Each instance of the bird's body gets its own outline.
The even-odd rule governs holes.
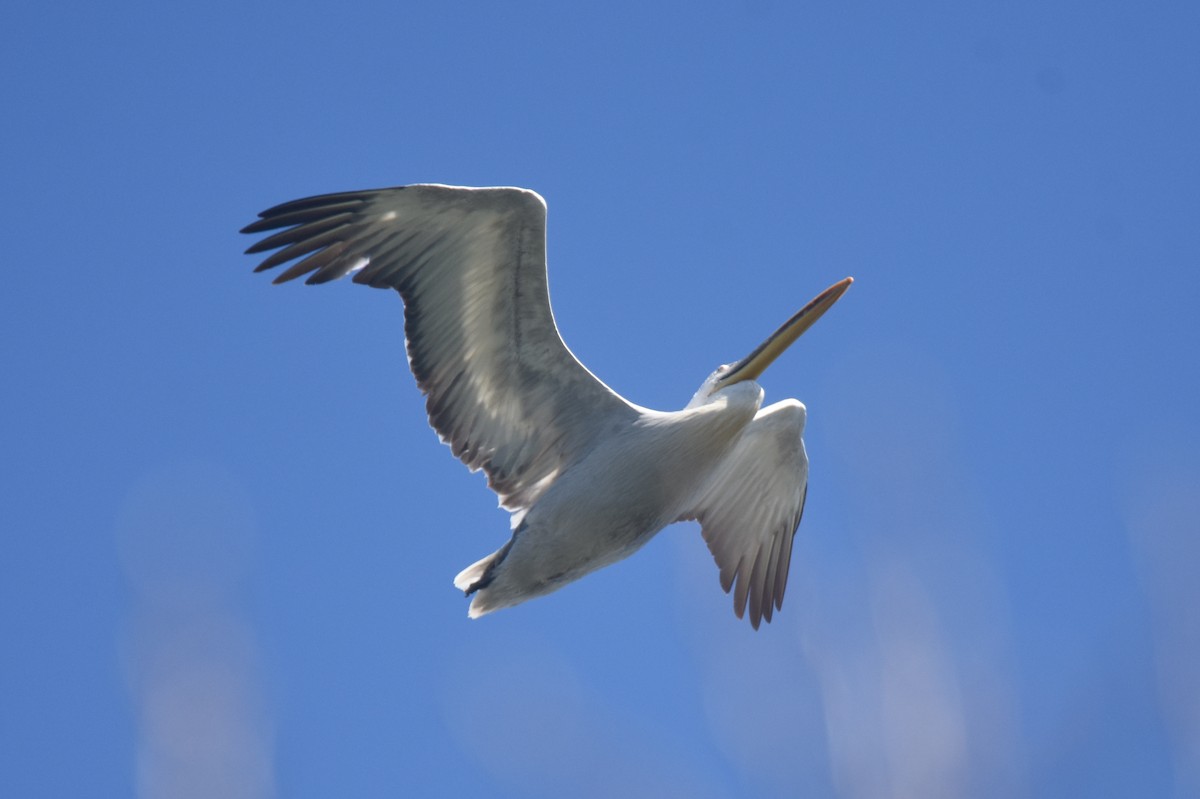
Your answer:
[[[459,573],[454,584],[472,596],[472,617],[538,597],[633,553],[666,525],[681,519],[698,519],[727,591],[736,583],[735,610],[741,617],[748,602],[754,627],[781,605],[792,541],[804,504],[808,465],[802,442],[805,407],[794,399],[760,409],[764,391],[753,379],[845,291],[849,278],[824,292],[745,359],[714,371],[683,411],[661,413],[625,401],[586,370],[561,342],[550,311],[545,268],[545,205],[535,193],[519,189],[481,189],[422,185],[308,198],[272,208],[244,232],[285,229],[250,248],[249,253],[284,248],[264,261],[260,270],[299,258],[278,280],[313,273],[307,282],[323,282],[353,273],[355,282],[398,289],[405,302],[408,359],[426,399],[431,423],[467,466],[485,471],[503,506],[513,512],[512,538],[502,548]]]
[[[763,394],[756,384],[745,383],[711,403],[672,414],[641,409],[633,423],[612,432],[555,481],[520,520],[509,545],[470,568],[455,583],[465,591],[482,576],[485,579],[472,605],[472,616],[502,608],[545,593],[632,554],[663,528],[686,514],[700,490],[706,485],[757,412]],[[484,577],[485,568],[503,552],[490,575]]]

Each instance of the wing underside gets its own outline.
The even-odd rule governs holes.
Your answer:
[[[277,250],[259,265],[256,272],[295,261],[275,279],[281,283],[308,274],[307,283],[322,283],[353,274],[353,282],[397,290],[404,300],[406,343],[410,366],[424,395],[431,424],[456,455],[473,470],[483,469],[505,508],[526,509],[557,475],[589,449],[599,435],[635,415],[635,409],[582,366],[561,340],[550,307],[546,277],[545,204],[535,192],[512,188],[477,189],[431,185],[414,186],[326,195],[281,204],[261,214],[243,233],[276,232],[246,250],[249,254]]]
[[[763,619],[770,623],[774,610],[781,609],[788,576],[793,541],[803,510],[807,487],[808,463],[802,438],[806,413],[803,405],[794,399],[762,408],[743,432],[741,439],[710,480],[691,511],[682,518],[699,520],[704,538],[720,570],[720,583],[725,592],[733,591],[735,613],[740,619],[749,607],[751,624],[756,630]]]

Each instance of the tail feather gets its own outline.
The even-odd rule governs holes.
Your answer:
[[[454,586],[469,596],[481,587],[480,585],[488,571],[500,553],[495,552],[476,562],[460,572],[454,579]]]
[[[458,574],[454,580],[454,585],[468,596],[474,595],[469,607],[468,616],[473,619],[498,609],[516,604],[528,597],[521,595],[513,596],[511,589],[501,591],[497,595],[497,588],[491,586],[497,575],[497,567],[504,561],[523,526],[519,526],[511,539],[498,550],[469,566]]]
[[[475,619],[492,611],[498,609],[497,607],[487,604],[488,593],[486,590],[475,594],[468,609],[468,618]]]

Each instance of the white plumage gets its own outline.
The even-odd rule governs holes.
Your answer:
[[[275,282],[308,275],[307,283],[322,283],[352,274],[354,282],[398,290],[404,301],[408,361],[426,399],[430,422],[457,457],[473,470],[483,469],[501,503],[514,514],[512,537],[502,548],[461,572],[454,583],[472,597],[472,618],[541,595],[631,554],[663,527],[677,520],[697,519],[719,568],[722,588],[734,591],[735,611],[740,618],[748,604],[753,627],[781,607],[793,539],[803,509],[808,467],[803,444],[804,406],[792,399],[761,409],[762,391],[754,379],[849,287],[849,277],[824,291],[746,358],[713,372],[683,411],[664,413],[633,405],[603,384],[573,356],[560,338],[550,308],[546,277],[545,204],[535,192],[521,189],[414,186],[326,195],[289,202],[264,211],[243,233],[282,230],[249,247],[248,254],[278,249],[258,266],[259,271],[297,260]]]

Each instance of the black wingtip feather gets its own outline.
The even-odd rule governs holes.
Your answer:
[[[294,227],[298,229],[311,223],[322,223],[332,218],[349,218],[362,207],[364,201],[358,200],[308,208],[281,214],[273,214],[269,211],[262,212],[260,219],[244,227],[241,232],[245,234],[254,234],[282,228]],[[254,246],[263,246],[261,242]]]
[[[345,203],[359,203],[367,201],[377,194],[379,190],[366,190],[362,191],[345,192],[316,195],[279,204],[264,211],[259,214],[264,220],[298,212],[314,209],[326,209],[330,206]]]

